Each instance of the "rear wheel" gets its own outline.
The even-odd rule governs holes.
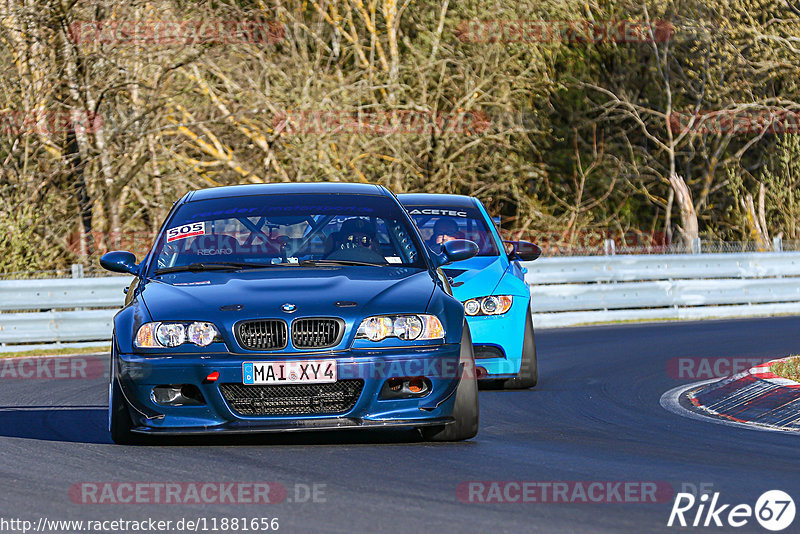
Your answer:
[[[420,429],[423,438],[430,441],[457,441],[469,439],[478,433],[479,421],[478,388],[475,372],[474,356],[470,332],[468,326],[465,321],[461,342],[461,351],[460,364],[463,364],[461,379],[455,393],[455,404],[453,412],[454,421],[443,426],[429,427],[424,427]]]
[[[535,345],[533,323],[530,309],[527,315],[524,333],[523,347],[520,370],[516,377],[501,381],[503,389],[523,389],[530,388],[536,385],[538,381],[538,368]]]

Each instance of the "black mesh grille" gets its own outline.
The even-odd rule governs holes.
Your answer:
[[[494,346],[486,345],[476,345],[473,347],[474,353],[474,357],[477,361],[479,359],[498,358],[505,358],[504,352],[499,348]]]
[[[363,379],[349,379],[331,383],[320,384],[270,385],[221,384],[220,389],[224,398],[235,413],[246,416],[295,415],[333,415],[346,413],[354,407],[361,393],[364,383]]]
[[[297,319],[292,324],[292,343],[295,348],[304,349],[317,349],[333,347],[339,343],[341,335],[343,331],[342,324],[340,320],[329,318],[310,318],[306,319]]]
[[[287,346],[287,327],[285,322],[277,319],[271,320],[263,320],[247,321],[239,324],[236,330],[237,340],[243,348],[250,350],[273,350],[282,349]]]

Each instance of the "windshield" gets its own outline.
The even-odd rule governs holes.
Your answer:
[[[444,242],[456,239],[465,239],[475,242],[479,248],[478,256],[495,256],[499,255],[497,246],[483,215],[478,209],[461,207],[445,208],[438,206],[406,206],[406,208],[419,229],[426,244],[432,251],[439,253]]]
[[[388,197],[361,195],[304,194],[300,195],[266,195],[212,199],[190,202],[180,206],[169,221],[154,250],[155,270],[213,264],[241,264],[266,265],[293,264],[305,266],[321,263],[338,263],[356,265],[391,265],[425,268],[424,259],[419,253],[415,232],[398,205]]]

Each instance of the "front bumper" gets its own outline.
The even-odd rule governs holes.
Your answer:
[[[511,309],[507,313],[500,316],[467,316],[466,318],[470,329],[476,356],[475,364],[478,369],[483,368],[486,374],[479,374],[479,379],[491,379],[508,378],[516,376],[520,370],[525,331],[525,326],[529,309],[530,299],[515,296]],[[480,358],[482,352],[494,356],[487,358]]]
[[[232,422],[210,427],[184,427],[176,428],[143,426],[135,427],[132,431],[140,434],[151,435],[188,435],[199,434],[210,435],[291,432],[318,430],[338,430],[376,428],[402,428],[443,425],[455,420],[451,417],[422,419],[403,419],[380,421],[351,418],[329,418],[313,420],[299,419],[290,424],[283,422]]]
[[[451,421],[456,389],[460,380],[460,346],[454,344],[302,354],[236,354],[232,353],[151,355],[119,354],[114,356],[115,373],[131,415],[135,432],[145,434],[208,434],[350,429],[357,428],[413,427],[444,424]],[[220,390],[222,384],[243,384],[242,363],[248,362],[285,361],[292,360],[336,359],[338,380],[355,378],[364,380],[363,387],[353,407],[342,413],[283,415],[243,415],[233,409]],[[204,403],[196,406],[173,406],[156,403],[152,397],[153,387],[174,384],[192,384],[202,392]],[[397,399],[381,399],[378,393],[389,378],[423,376],[430,380],[431,388],[425,396]],[[219,379],[210,383],[205,378],[214,371],[219,373]]]

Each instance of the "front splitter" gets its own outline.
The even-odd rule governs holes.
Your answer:
[[[391,428],[413,428],[425,426],[438,426],[453,422],[455,418],[449,417],[419,420],[365,420],[354,418],[330,418],[307,420],[299,420],[288,424],[284,421],[271,423],[259,422],[235,422],[214,426],[177,428],[136,427],[131,431],[143,435],[160,435],[165,436],[235,434],[270,433],[360,429]]]

